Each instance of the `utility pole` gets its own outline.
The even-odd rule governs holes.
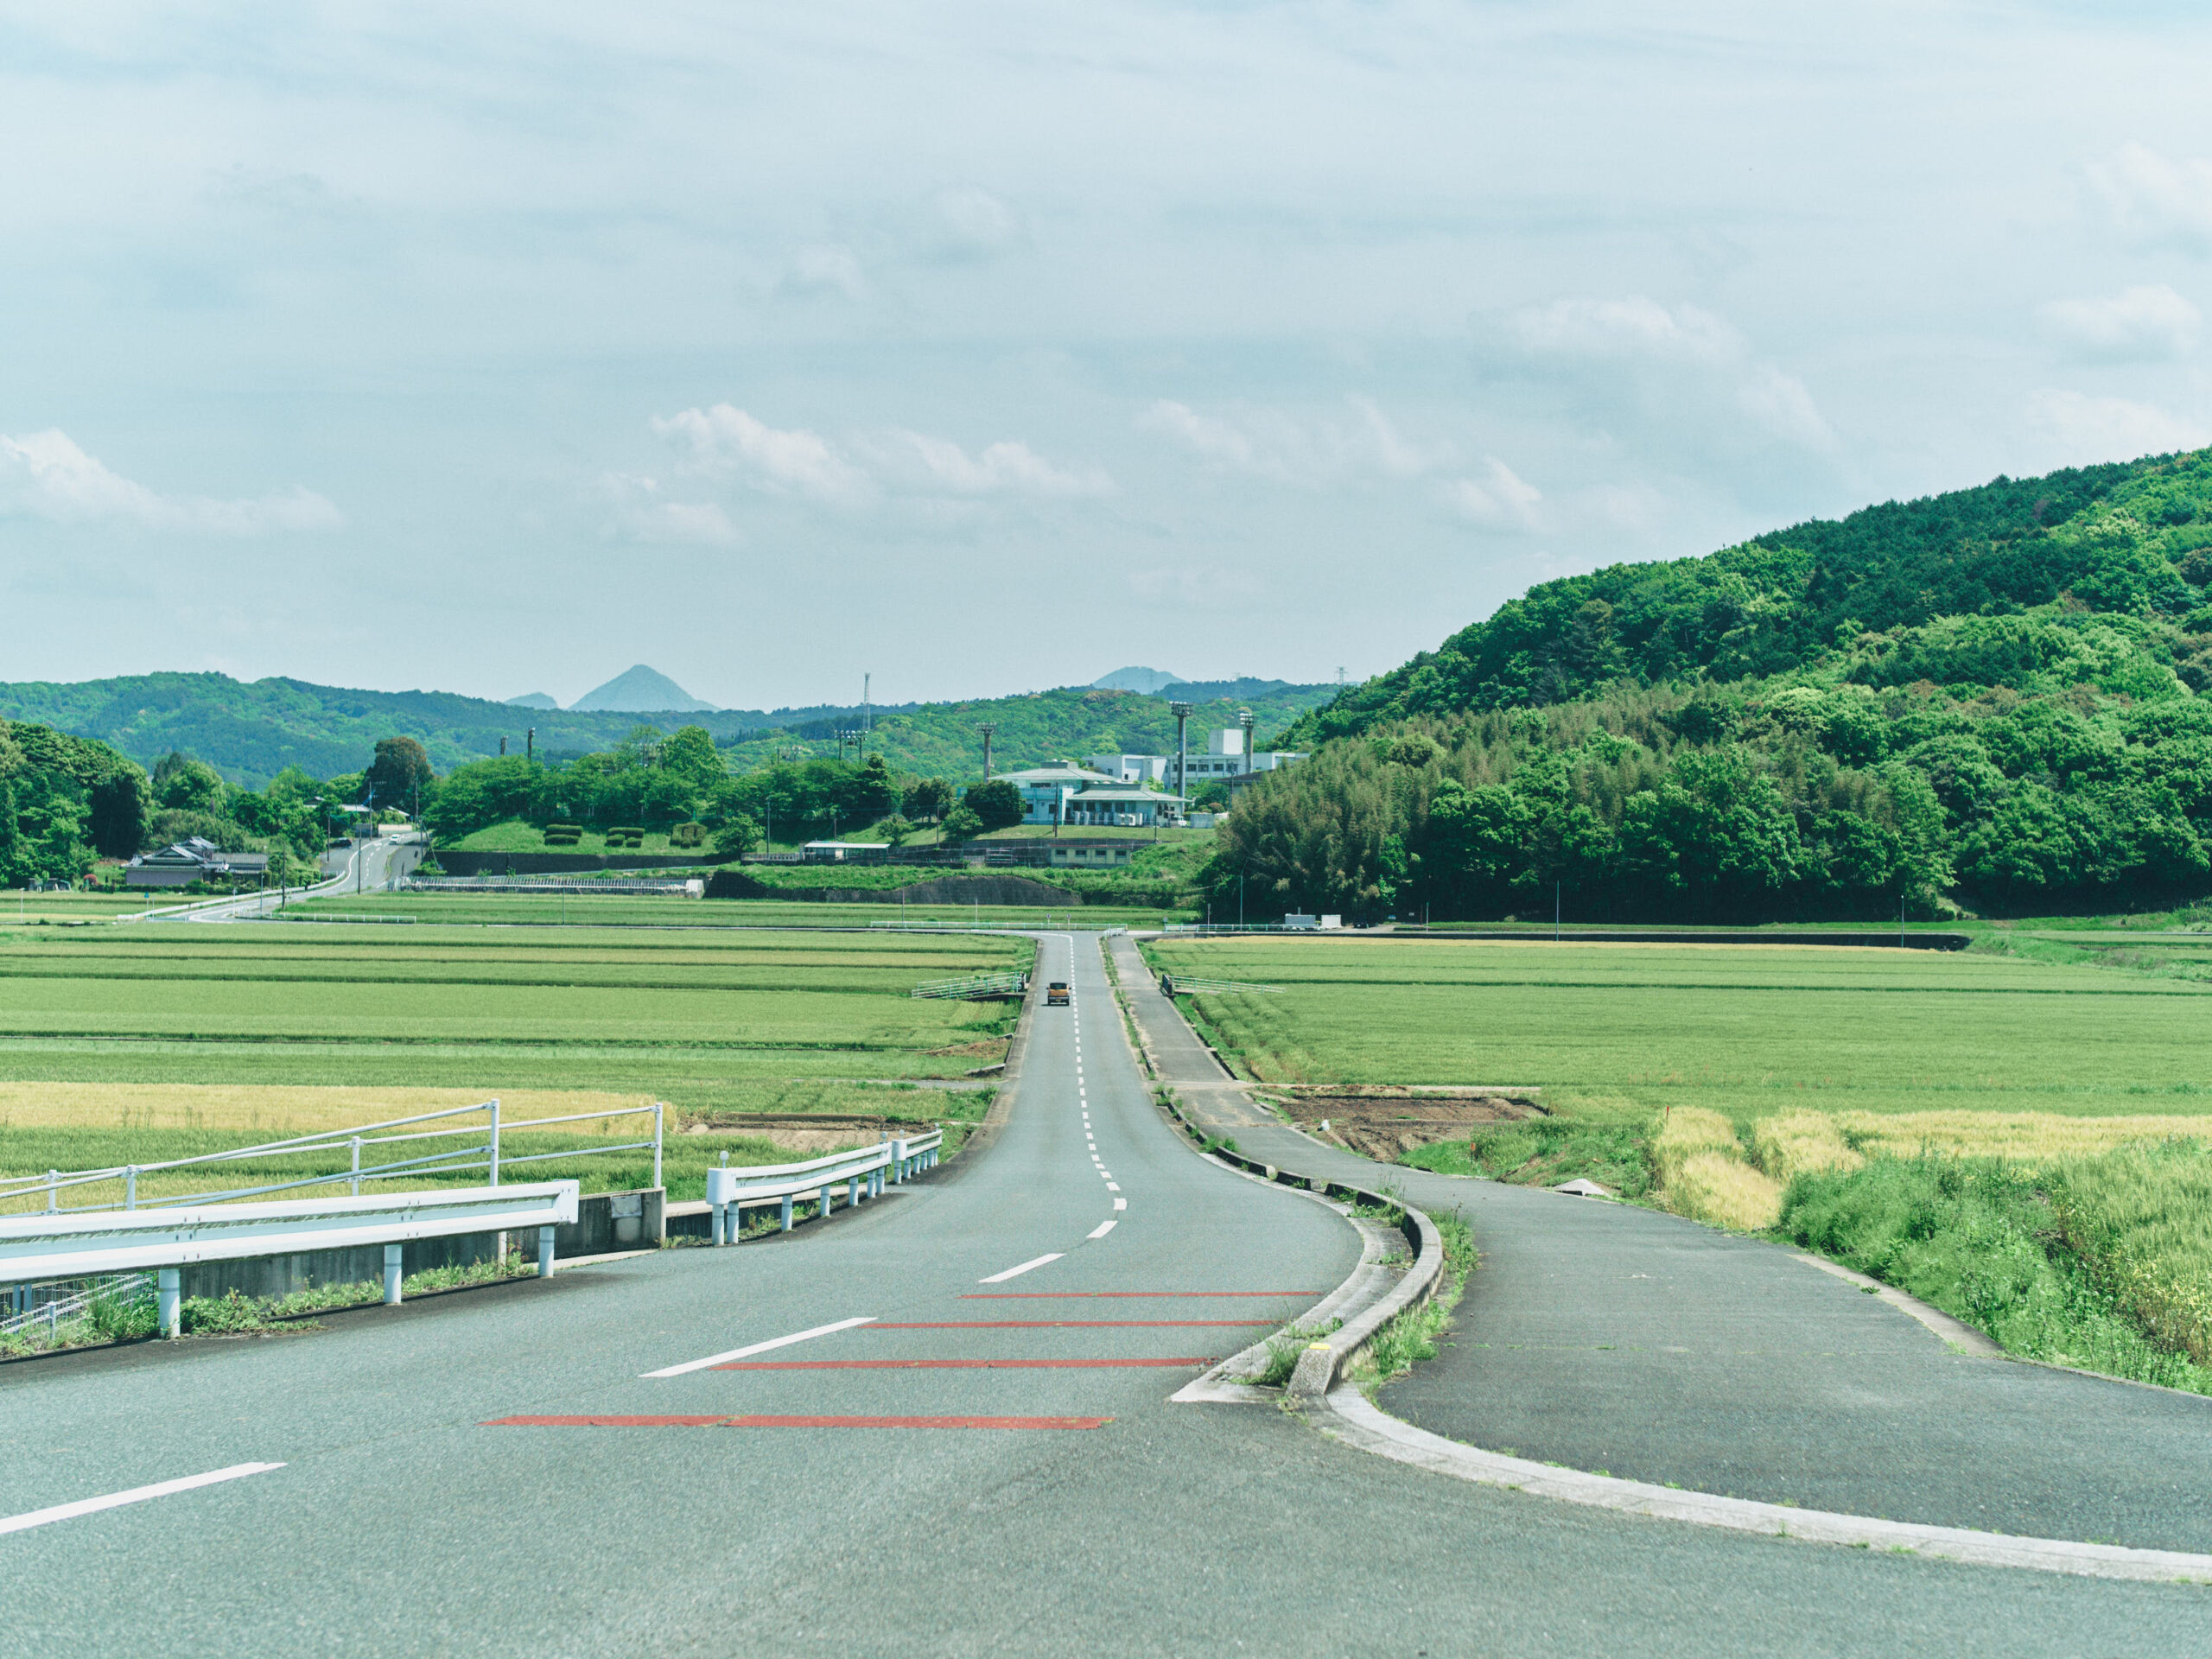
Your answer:
[[[1193,705],[1187,702],[1172,702],[1170,707],[1178,724],[1178,750],[1176,792],[1179,798],[1179,811],[1187,813],[1187,747],[1186,727]]]
[[[499,739],[499,756],[504,759],[507,753],[507,746],[508,741],[505,735],[502,735]]]
[[[533,727],[527,729],[526,742],[526,759],[534,762],[534,740],[535,731]]]
[[[863,732],[872,731],[872,700],[871,690],[872,675],[864,673],[863,709]]]
[[[992,742],[996,729],[995,722],[980,722],[976,728],[982,738],[984,747],[983,767],[983,781],[987,783],[990,780],[992,766]]]

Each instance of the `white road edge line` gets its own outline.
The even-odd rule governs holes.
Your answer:
[[[1065,1253],[1055,1252],[1044,1255],[1000,1273],[981,1279],[977,1282],[986,1284],[1002,1282],[1062,1258]]]
[[[65,1503],[0,1519],[0,1535],[283,1468],[284,1463],[244,1463],[206,1473],[135,1488],[109,1495]]]
[[[641,1375],[644,1379],[666,1378],[685,1374],[874,1322],[878,1316],[861,1316],[786,1335]]]
[[[1102,1238],[1113,1230],[1116,1224],[1116,1218],[1109,1217],[1087,1236],[1088,1240],[1096,1240]]]
[[[1873,1548],[1963,1562],[2113,1579],[2212,1584],[2212,1555],[2021,1536],[1820,1511],[1663,1487],[1505,1456],[1442,1438],[1390,1416],[1367,1401],[1354,1385],[1342,1385],[1325,1396],[1344,1440],[1371,1452],[1454,1478],[1584,1505],[1731,1530],[1847,1546]]]

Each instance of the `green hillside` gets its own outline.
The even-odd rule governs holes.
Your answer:
[[[319,779],[360,771],[380,738],[405,735],[419,741],[441,773],[467,761],[498,756],[503,737],[517,754],[534,726],[540,755],[573,756],[613,748],[649,715],[530,709],[447,692],[353,690],[276,677],[245,683],[219,674],[168,672],[72,683],[0,683],[0,715],[106,742],[149,767],[174,750],[207,760],[232,782],[257,790],[290,766]],[[1173,723],[1166,698],[1072,689],[967,702],[912,705],[876,714],[877,735],[869,747],[909,771],[957,777],[980,771],[982,748],[974,724],[995,720],[995,762],[1022,766],[1059,756],[1173,745]],[[860,725],[860,709],[826,707],[775,710],[726,710],[658,717],[660,726],[701,725],[741,770],[780,751],[835,755],[837,730]],[[1209,695],[1192,728],[1233,722],[1239,706],[1253,708],[1264,735],[1328,699],[1336,688],[1248,681],[1188,688]]]
[[[1933,913],[1953,903],[1993,912],[2194,899],[2212,889],[2212,451],[2017,480],[1794,526],[1700,558],[1616,567],[1541,585],[1398,669],[1346,691],[1290,728],[1290,747],[1322,747],[1314,761],[1258,787],[1228,836],[1214,875],[1309,906],[1485,917],[1562,899],[1585,918],[1716,920]]]

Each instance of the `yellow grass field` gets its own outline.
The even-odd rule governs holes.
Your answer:
[[[11,1129],[152,1130],[194,1129],[266,1133],[271,1139],[344,1128],[451,1108],[482,1105],[489,1095],[454,1088],[58,1082],[0,1082],[0,1135]],[[499,1092],[503,1121],[512,1122],[594,1111],[613,1111],[652,1104],[652,1096],[589,1090],[511,1090]],[[635,1130],[647,1120],[633,1117],[565,1125],[543,1133],[575,1133],[603,1137],[620,1127]]]

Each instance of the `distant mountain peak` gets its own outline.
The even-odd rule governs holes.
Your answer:
[[[534,692],[504,700],[507,706],[550,710],[558,709],[560,706],[555,698],[543,692]]]
[[[1170,686],[1182,683],[1182,676],[1147,667],[1130,666],[1118,669],[1092,682],[1091,689],[1127,690],[1148,695],[1156,694]]]
[[[716,706],[691,697],[681,686],[642,663],[582,696],[568,706],[569,711],[660,712],[710,712]]]

